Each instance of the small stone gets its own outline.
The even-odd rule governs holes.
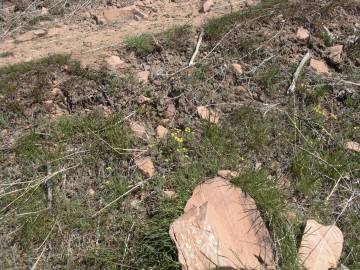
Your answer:
[[[343,50],[343,45],[336,45],[334,46],[333,46],[328,49],[328,53],[329,59],[330,59],[332,63],[336,64],[340,64],[341,60],[341,58]]]
[[[175,115],[176,111],[175,105],[173,103],[169,103],[166,110],[165,109],[164,116],[165,118],[169,119],[173,117]]]
[[[345,149],[356,152],[360,152],[360,144],[354,141],[349,141],[345,143]]]
[[[49,13],[48,9],[44,7],[42,7],[41,11],[41,15],[48,15]]]
[[[137,73],[137,77],[139,82],[146,83],[144,84],[148,83],[150,72],[148,71],[141,71]]]
[[[148,103],[151,99],[143,95],[140,95],[137,99],[137,100],[139,104],[143,104]]]
[[[231,67],[233,71],[234,72],[239,75],[242,75],[243,74],[243,70],[241,65],[237,63],[233,63],[231,66]]]
[[[146,132],[146,131],[145,127],[141,124],[137,122],[131,122],[130,124],[130,128],[135,135],[136,137],[143,138],[145,136]]]
[[[143,209],[142,205],[142,201],[140,199],[136,198],[135,197],[132,201],[131,199],[130,205],[132,208],[138,211],[142,211]]]
[[[95,195],[95,191],[91,188],[89,188],[88,192],[90,196],[94,196]]]
[[[218,176],[223,178],[225,179],[229,179],[234,178],[239,176],[239,173],[235,171],[227,170],[219,170],[217,173]]]
[[[99,15],[95,15],[94,18],[96,22],[96,24],[101,25],[106,25],[107,23],[107,21],[103,16]]]
[[[163,194],[165,198],[170,199],[176,198],[177,195],[175,191],[174,190],[166,189],[164,191],[163,189]]]
[[[257,161],[255,164],[255,170],[259,170],[261,168],[262,164],[262,163]]]
[[[296,33],[297,39],[304,41],[308,40],[310,38],[310,34],[309,30],[306,29],[302,27],[300,27],[297,31],[297,35]]]
[[[155,169],[150,157],[144,157],[146,158],[141,158],[135,159],[135,164],[140,171],[145,175],[148,177],[152,177],[154,175],[155,171]]]
[[[36,38],[36,36],[33,31],[28,31],[30,32],[27,32],[17,37],[16,36],[16,41],[20,42],[24,42],[29,41],[35,38]]]
[[[102,117],[103,116],[105,118],[109,117],[112,113],[112,111],[109,107],[102,105],[98,105],[100,106],[96,106],[98,107],[96,108]]]
[[[209,12],[214,3],[213,0],[202,0],[201,3],[200,12],[205,13]]]
[[[307,220],[306,226],[302,238],[298,254],[300,261],[306,270],[326,270],[335,268],[337,266],[342,253],[344,239],[342,231],[335,225],[325,226],[319,223],[314,220]]]
[[[161,139],[165,137],[168,133],[168,129],[161,125],[159,125],[156,129],[156,133],[158,138]]]
[[[329,74],[329,69],[327,65],[324,61],[320,60],[312,59],[310,61],[310,65],[316,72],[325,74]]]
[[[36,29],[38,30],[34,30],[33,33],[37,36],[39,37],[44,36],[47,34],[47,31],[43,29]]]
[[[51,117],[56,118],[64,115],[68,112],[66,110],[61,108],[59,105],[55,104],[54,105],[54,109],[52,113]]]
[[[105,8],[102,12],[101,17],[103,17],[107,23],[111,23],[119,21],[126,21],[131,20],[134,18],[134,14],[135,15],[133,6],[128,6],[130,7],[121,8],[111,7]]]
[[[61,89],[57,88],[53,88],[51,92],[54,97],[61,96],[62,94],[62,93]]]
[[[124,61],[121,60],[119,56],[113,55],[105,59],[106,63],[108,64],[110,68],[114,69],[118,69],[119,67],[123,65]]]
[[[204,106],[201,106],[197,107],[197,112],[199,116],[203,119],[210,121],[212,123],[217,124],[219,121],[219,116],[214,112],[208,109],[208,108]]]
[[[251,7],[256,5],[261,1],[257,0],[246,0],[245,3],[245,4],[247,7]]]

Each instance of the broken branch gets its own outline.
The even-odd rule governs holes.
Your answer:
[[[300,63],[295,73],[294,74],[292,82],[289,88],[288,89],[287,94],[293,94],[295,90],[297,81],[300,74],[304,66],[307,62],[310,59],[311,55],[310,51],[308,51],[303,58]]]
[[[196,57],[199,51],[202,41],[204,34],[204,29],[201,29],[201,31],[199,35],[197,43],[196,48],[193,55],[192,56],[188,66],[189,66],[189,67],[193,65]]]

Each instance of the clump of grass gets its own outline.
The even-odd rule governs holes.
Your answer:
[[[125,42],[127,49],[131,50],[140,55],[145,55],[150,54],[156,51],[157,50],[157,46],[156,44],[153,36],[149,34],[143,34],[139,36],[130,37],[125,40]]]
[[[286,202],[286,198],[271,180],[268,180],[266,171],[262,170],[255,171],[253,170],[249,170],[244,172],[241,176],[233,180],[233,183],[239,186],[244,192],[249,193],[251,197],[255,200],[258,209],[261,213],[270,230],[275,236],[278,241],[278,253],[277,255],[280,259],[280,264],[283,269],[300,269],[297,250],[298,250],[298,243],[297,239],[301,232],[300,222],[292,210],[288,206]]]
[[[325,31],[322,31],[318,33],[317,36],[324,42],[325,46],[329,46],[328,47],[333,45],[333,40],[331,36]]]
[[[194,72],[192,76],[192,81],[195,83],[199,82],[200,83],[207,79],[210,72],[210,66],[205,64],[199,64],[195,71]]]
[[[264,15],[269,14],[269,9],[276,10],[282,10],[288,6],[288,0],[266,0],[253,7],[248,8],[240,11],[234,12],[218,18],[214,18],[209,20],[205,27],[205,35],[208,39],[212,40],[216,40],[220,38],[236,24],[236,23],[260,16]]]
[[[45,21],[49,21],[52,19],[48,16],[40,15],[42,16],[36,16],[32,18],[28,21],[28,24],[31,26],[33,26],[41,22]]]
[[[54,6],[49,9],[49,13],[52,15],[57,15],[59,16],[64,15],[66,10],[65,9],[62,5],[56,5]]]
[[[6,52],[1,52],[0,54],[0,58],[4,58],[9,57],[14,55],[14,53],[9,51],[4,51]]]
[[[143,34],[138,36],[130,37],[125,41],[125,45],[128,50],[132,50],[137,54],[142,56],[146,55],[151,54],[162,49],[175,49],[180,52],[186,44],[190,37],[191,30],[190,26],[186,25],[182,25],[180,26],[175,26],[171,28],[164,32],[152,35],[153,34]]]
[[[8,114],[4,113],[5,112],[0,112],[0,128],[4,128],[8,123],[8,118],[9,118]]]
[[[321,85],[311,88],[307,86],[297,89],[300,90],[298,93],[299,94],[301,99],[303,99],[306,104],[317,104],[323,101],[323,100],[327,93],[331,90],[331,86],[330,86],[326,84],[321,84]]]
[[[160,33],[157,37],[162,44],[166,49],[176,49],[178,52],[185,43],[190,39],[191,29],[192,28],[188,25],[183,25],[179,26],[175,26],[171,28],[163,33]]]
[[[279,85],[280,80],[282,80],[281,71],[278,66],[273,65],[268,67],[264,70],[260,72],[256,75],[256,79],[261,87],[269,94],[274,94],[277,89]]]
[[[16,75],[21,74],[34,70],[46,70],[51,66],[58,65],[56,66],[61,66],[65,65],[70,61],[70,57],[69,55],[59,54],[55,54],[38,60],[20,63],[1,68],[0,71],[0,79],[1,81],[8,78],[8,80],[12,80]]]

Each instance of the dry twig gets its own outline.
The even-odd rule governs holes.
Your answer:
[[[202,41],[204,34],[204,29],[201,29],[201,31],[199,35],[197,43],[196,48],[192,56],[188,66],[190,67],[190,66],[194,65],[194,62],[197,55],[199,51]]]
[[[299,65],[295,73],[294,74],[292,82],[289,88],[288,89],[287,94],[293,94],[295,91],[297,81],[300,74],[304,66],[310,58],[311,56],[311,54],[309,50],[304,56]]]

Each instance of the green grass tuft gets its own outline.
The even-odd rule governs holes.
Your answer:
[[[153,36],[149,34],[143,34],[143,35],[132,37],[130,37],[125,40],[125,44],[126,48],[135,52],[136,54],[141,55],[145,55],[153,53],[157,49],[157,45],[156,44]]]

